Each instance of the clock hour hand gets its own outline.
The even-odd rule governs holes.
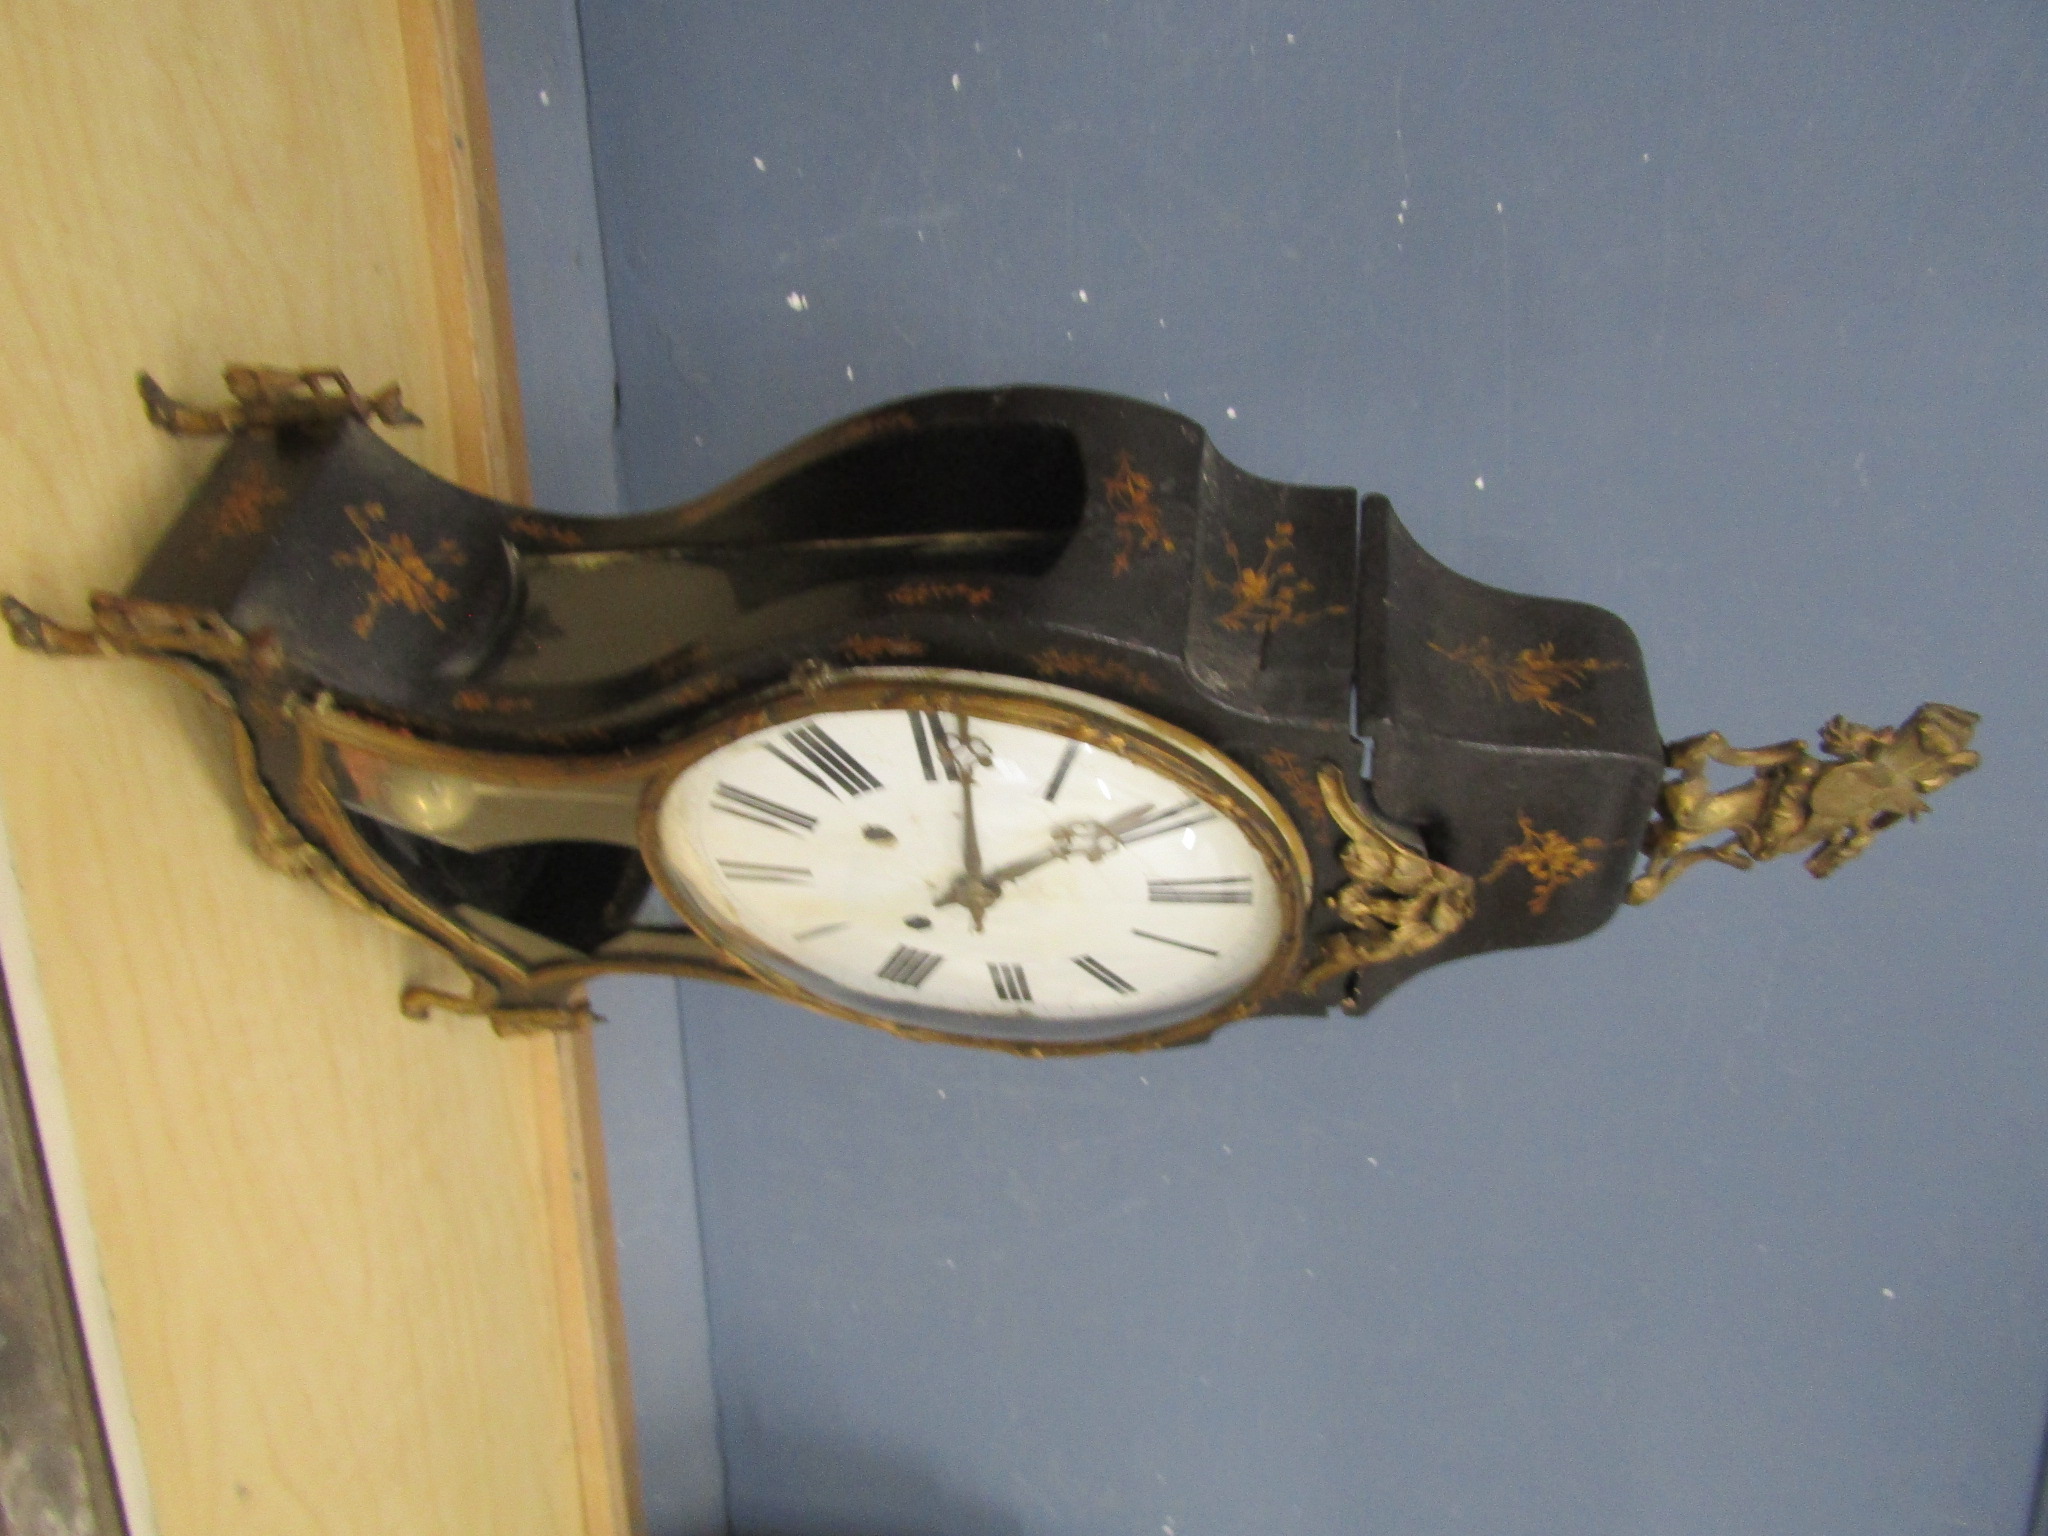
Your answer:
[[[1148,802],[1104,822],[1085,820],[1065,824],[1056,829],[1046,848],[1004,864],[976,879],[973,889],[982,896],[982,906],[977,910],[969,898],[969,877],[963,874],[936,900],[933,905],[964,904],[974,911],[978,930],[981,915],[1008,884],[1046,864],[1079,854],[1093,863],[1120,847],[1122,834],[1135,828],[1151,815],[1153,808]]]

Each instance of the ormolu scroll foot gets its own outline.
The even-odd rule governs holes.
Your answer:
[[[175,399],[145,372],[136,379],[150,422],[176,436],[226,435],[253,429],[311,425],[342,420],[379,421],[392,426],[420,424],[421,419],[406,407],[396,382],[367,397],[355,389],[340,369],[319,368],[296,371],[235,363],[224,368],[224,378],[233,403],[217,407],[198,407]]]
[[[62,625],[22,603],[11,596],[0,596],[0,609],[14,642],[20,647],[50,655],[111,655],[116,647],[97,630],[81,630]]]
[[[176,658],[237,666],[252,664],[259,668],[276,665],[274,641],[267,630],[246,638],[216,612],[99,592],[92,595],[93,627],[84,630],[62,625],[10,596],[0,595],[0,611],[15,642],[24,648],[58,656],[99,656],[124,655],[163,659]]]
[[[561,1004],[514,1004],[503,1001],[496,987],[478,977],[471,977],[473,992],[465,997],[437,988],[418,984],[407,987],[401,995],[400,1010],[407,1018],[424,1021],[435,1010],[466,1016],[487,1017],[500,1036],[581,1030],[599,1022],[579,984]]]

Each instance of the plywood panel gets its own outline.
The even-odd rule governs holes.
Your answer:
[[[578,1108],[579,1047],[552,1040],[500,1041],[472,1020],[404,1021],[393,1001],[429,962],[418,947],[258,863],[232,785],[220,722],[171,677],[134,664],[61,663],[0,649],[0,790],[156,1519],[166,1536],[246,1532],[599,1532],[628,1526],[592,1212],[589,1138]],[[396,439],[426,465],[496,490],[517,489],[516,402],[489,293],[488,217],[468,200],[482,142],[466,81],[461,8],[374,0],[273,0],[265,5],[28,0],[0,11],[0,200],[11,212],[0,240],[0,584],[50,612],[76,616],[86,589],[124,585],[213,450],[146,429],[131,384],[141,366],[179,393],[211,398],[223,359],[341,364],[363,383],[398,377],[428,425]]]

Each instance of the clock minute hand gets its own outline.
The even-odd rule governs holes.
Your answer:
[[[1047,847],[997,867],[982,879],[981,886],[992,902],[1008,884],[1046,864],[1072,857],[1077,851],[1094,862],[1121,846],[1121,835],[1142,823],[1153,811],[1148,802],[1105,822],[1073,822],[1059,829]],[[967,880],[965,875],[936,900],[933,905],[967,904]],[[1099,835],[1083,845],[1081,835],[1085,829]]]
[[[1046,848],[998,867],[987,876],[987,884],[998,889],[1047,863],[1065,859],[1079,852],[1093,863],[1121,846],[1121,835],[1142,823],[1153,809],[1149,803],[1104,822],[1082,821],[1059,828]]]

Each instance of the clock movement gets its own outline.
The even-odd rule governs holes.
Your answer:
[[[14,638],[46,653],[136,655],[174,666],[227,708],[261,850],[437,946],[469,977],[468,994],[415,985],[402,1005],[483,1014],[505,1031],[587,1023],[586,982],[608,970],[670,973],[742,984],[904,1035],[1045,1055],[1187,1043],[1245,1015],[1362,1011],[1418,971],[1461,955],[1579,938],[1703,860],[1739,867],[1794,851],[1825,876],[1975,763],[1970,712],[1926,703],[1895,729],[1830,720],[1818,739],[1741,750],[1714,733],[1663,745],[1634,636],[1604,609],[1486,587],[1445,568],[1415,544],[1384,497],[1260,480],[1224,460],[1192,421],[1140,401],[1050,387],[955,391],[889,404],[825,429],[699,500],[645,515],[599,519],[548,514],[474,495],[412,464],[371,428],[413,421],[396,387],[365,397],[340,374],[232,367],[226,406],[194,408],[141,381],[149,417],[167,431],[226,435],[226,446],[127,594],[95,596],[90,627],[69,628],[7,598]],[[1713,764],[1751,773],[1717,788]]]

